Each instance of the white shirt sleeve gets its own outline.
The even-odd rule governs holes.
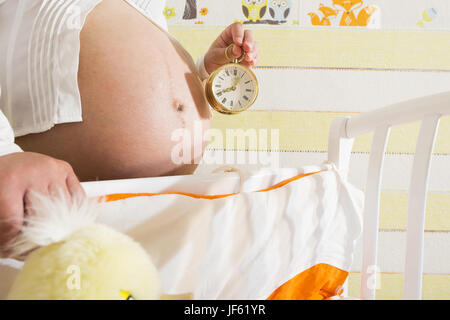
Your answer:
[[[12,153],[18,152],[22,152],[22,150],[19,146],[14,143],[14,133],[7,119],[2,112],[1,110],[0,113],[0,156],[1,156]]]
[[[209,74],[206,69],[204,61],[204,55],[197,60],[196,65],[197,71],[199,76],[202,81],[208,78],[209,76]]]
[[[22,150],[19,146],[14,143],[14,133],[6,117],[0,109],[0,156],[1,156],[12,153],[18,152],[22,152]],[[0,88],[0,97],[1,95],[1,86]]]

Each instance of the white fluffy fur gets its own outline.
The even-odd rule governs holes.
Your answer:
[[[44,196],[35,192],[31,192],[31,200],[32,206],[28,209],[34,214],[25,216],[23,226],[17,239],[10,249],[12,256],[16,258],[27,252],[40,247],[65,240],[69,236],[76,231],[84,227],[95,223],[98,204],[97,200],[91,200],[75,196],[72,200],[66,199],[63,192],[60,191],[57,196]]]
[[[68,300],[101,299],[123,299],[122,290],[126,291],[136,299],[158,299],[160,295],[160,281],[158,271],[148,254],[139,244],[126,235],[104,225],[95,222],[100,205],[96,200],[73,199],[71,204],[60,192],[58,197],[47,197],[33,193],[32,208],[33,214],[26,218],[21,234],[12,248],[16,257],[31,250],[36,249],[28,255],[22,270],[16,278],[8,295],[8,299]],[[72,278],[77,280],[78,286],[74,287],[69,285]]]

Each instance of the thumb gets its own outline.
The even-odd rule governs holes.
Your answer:
[[[229,57],[232,58],[236,59],[241,57],[243,53],[243,52],[242,48],[234,44],[233,45],[232,47],[227,49],[228,48],[224,49],[229,51],[227,52]]]
[[[210,74],[215,70],[220,67],[228,63],[233,62],[227,59],[226,52],[230,59],[235,59],[240,58],[243,52],[240,47],[234,45],[233,47],[228,48],[216,48],[210,49],[206,55],[204,60],[206,71]]]

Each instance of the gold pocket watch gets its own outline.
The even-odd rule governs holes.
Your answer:
[[[244,111],[251,107],[255,102],[258,96],[259,89],[258,85],[258,81],[254,73],[247,67],[239,64],[244,58],[246,54],[245,50],[240,58],[235,59],[229,58],[228,51],[233,45],[233,43],[225,49],[225,54],[230,63],[223,66],[214,71],[209,77],[206,83],[205,90],[207,100],[213,109],[224,114],[236,114]]]

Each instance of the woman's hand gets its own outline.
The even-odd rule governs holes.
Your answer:
[[[57,196],[61,191],[69,201],[74,198],[84,197],[85,195],[77,177],[68,163],[41,154],[26,152],[5,155],[0,157],[0,257],[6,253],[4,249],[13,242],[19,232],[24,220],[24,216],[30,213],[30,191],[34,191],[43,195]]]
[[[258,61],[258,46],[254,38],[252,31],[248,30],[244,30],[244,27],[242,23],[236,22],[226,28],[216,40],[215,40],[206,54],[204,60],[206,71],[210,74],[220,67],[231,62],[226,59],[225,52],[226,48],[231,44],[234,44],[233,49],[229,50],[228,54],[230,57],[237,58],[241,57],[242,53],[242,48],[246,53],[244,60],[240,63],[249,66],[254,66]]]

